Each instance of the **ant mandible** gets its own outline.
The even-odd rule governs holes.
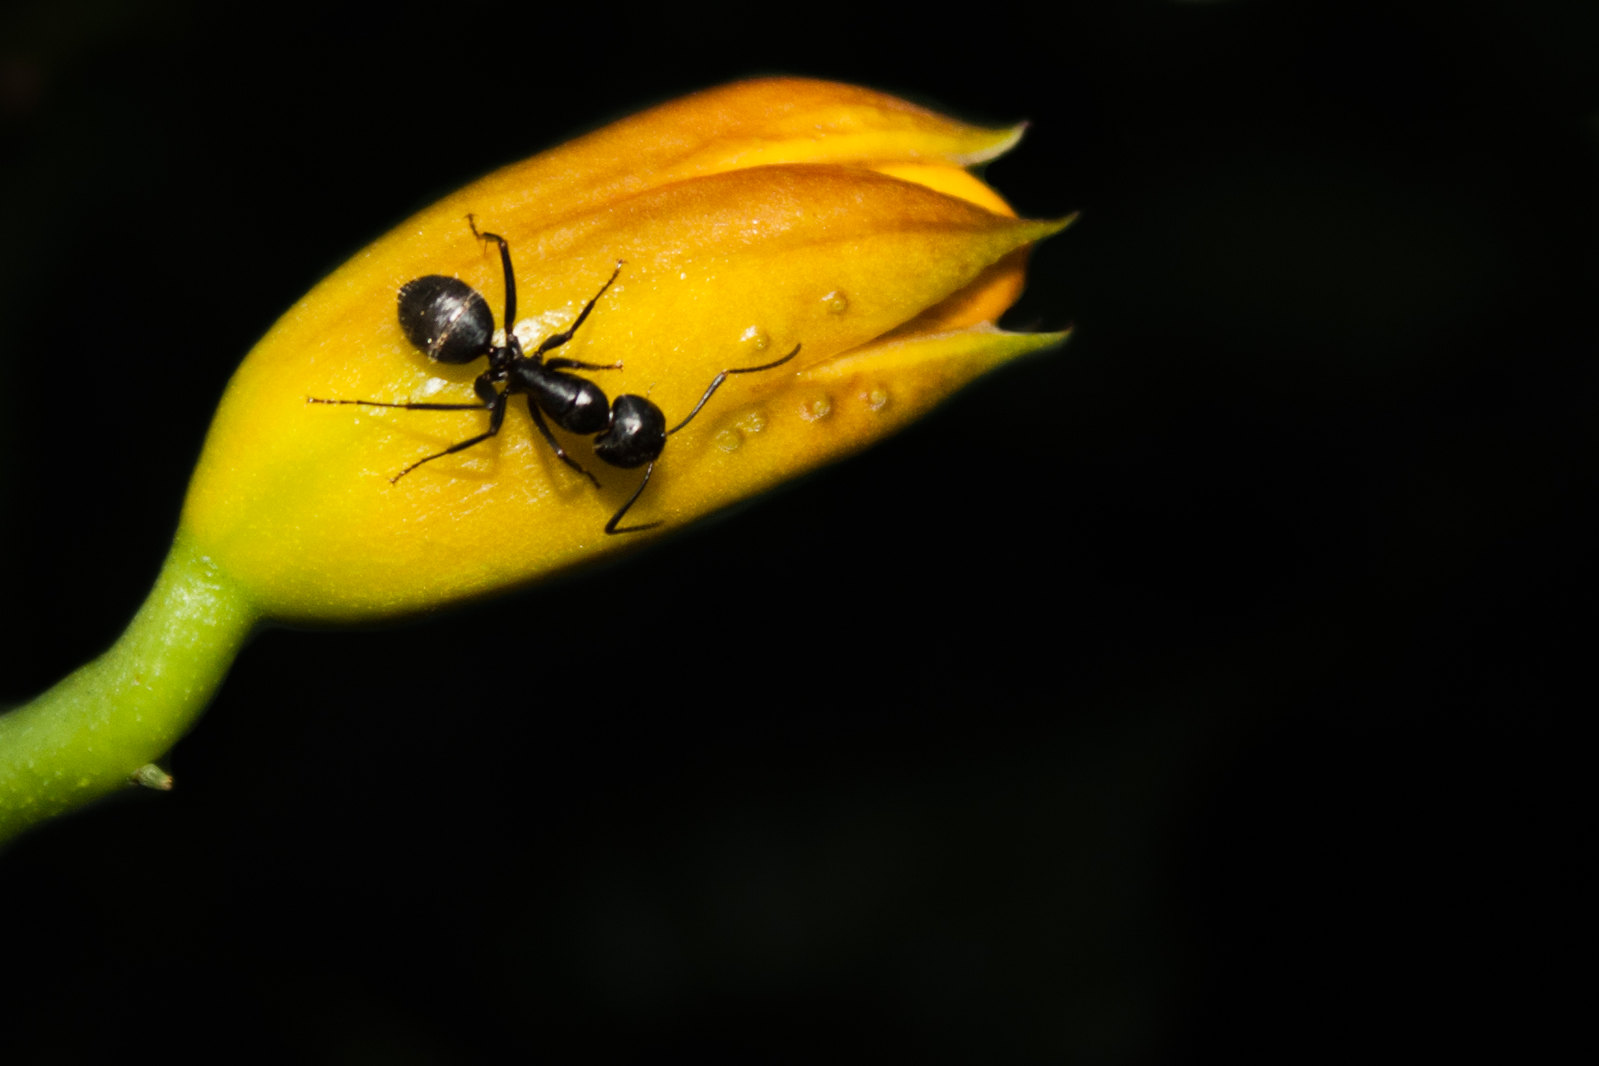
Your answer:
[[[398,292],[398,318],[406,338],[433,361],[463,365],[486,355],[489,367],[473,381],[478,403],[383,402],[366,400],[308,398],[308,402],[422,410],[489,410],[488,430],[411,463],[390,479],[392,484],[424,463],[465,450],[499,434],[511,395],[526,394],[531,419],[558,459],[600,487],[599,480],[566,452],[546,423],[545,416],[563,429],[580,434],[594,434],[594,455],[610,465],[626,469],[647,467],[639,486],[604,527],[607,535],[642,531],[658,526],[659,522],[620,528],[619,523],[645,489],[668,436],[686,427],[730,375],[772,370],[797,356],[800,345],[779,360],[758,366],[726,369],[718,373],[688,416],[668,431],[662,410],[646,397],[624,393],[610,403],[598,385],[568,370],[620,369],[623,363],[595,364],[563,358],[544,359],[544,354],[567,343],[620,273],[622,262],[567,329],[544,339],[534,350],[525,354],[513,330],[516,312],[515,280],[508,242],[498,234],[478,230],[473,215],[466,216],[475,237],[498,244],[505,279],[504,344],[494,345],[494,318],[485,298],[460,278],[430,274],[405,283]]]

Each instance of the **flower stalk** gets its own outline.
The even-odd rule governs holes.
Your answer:
[[[64,813],[126,786],[160,781],[147,768],[163,755],[195,724],[260,616],[241,590],[180,533],[146,602],[113,647],[25,706],[0,715],[0,842],[36,822]]]

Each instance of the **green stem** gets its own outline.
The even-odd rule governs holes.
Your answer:
[[[181,531],[148,598],[115,646],[31,702],[0,715],[0,842],[37,823],[130,784],[141,770],[166,753],[199,718],[257,621],[258,613],[247,597],[186,541]]]

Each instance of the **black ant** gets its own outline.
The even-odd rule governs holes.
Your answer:
[[[545,415],[564,430],[594,436],[594,454],[607,464],[628,469],[646,465],[643,481],[605,526],[606,535],[644,531],[661,523],[618,528],[618,524],[645,489],[668,436],[684,428],[696,416],[729,375],[772,370],[797,356],[800,345],[779,360],[758,366],[726,369],[717,375],[688,416],[668,431],[662,409],[645,397],[625,393],[610,403],[598,385],[566,370],[620,369],[623,363],[595,364],[562,358],[544,359],[544,354],[567,343],[620,273],[622,262],[567,329],[544,339],[534,351],[525,354],[513,330],[516,312],[515,280],[508,242],[498,234],[477,230],[474,216],[468,215],[468,223],[477,239],[498,243],[505,278],[504,344],[494,345],[494,318],[485,298],[461,279],[431,274],[405,283],[398,292],[398,318],[407,339],[433,361],[464,365],[486,355],[489,367],[473,382],[479,403],[392,403],[362,400],[308,398],[308,402],[424,410],[489,410],[488,430],[409,464],[390,479],[392,484],[426,462],[470,448],[499,434],[510,395],[525,394],[533,423],[559,459],[600,487],[595,476],[567,454],[546,423]]]

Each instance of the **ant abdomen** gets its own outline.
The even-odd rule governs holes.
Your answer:
[[[428,275],[406,283],[398,293],[398,317],[403,332],[412,345],[435,361],[451,364],[467,364],[492,350],[494,319],[486,300],[468,284],[457,278],[440,275]]]

